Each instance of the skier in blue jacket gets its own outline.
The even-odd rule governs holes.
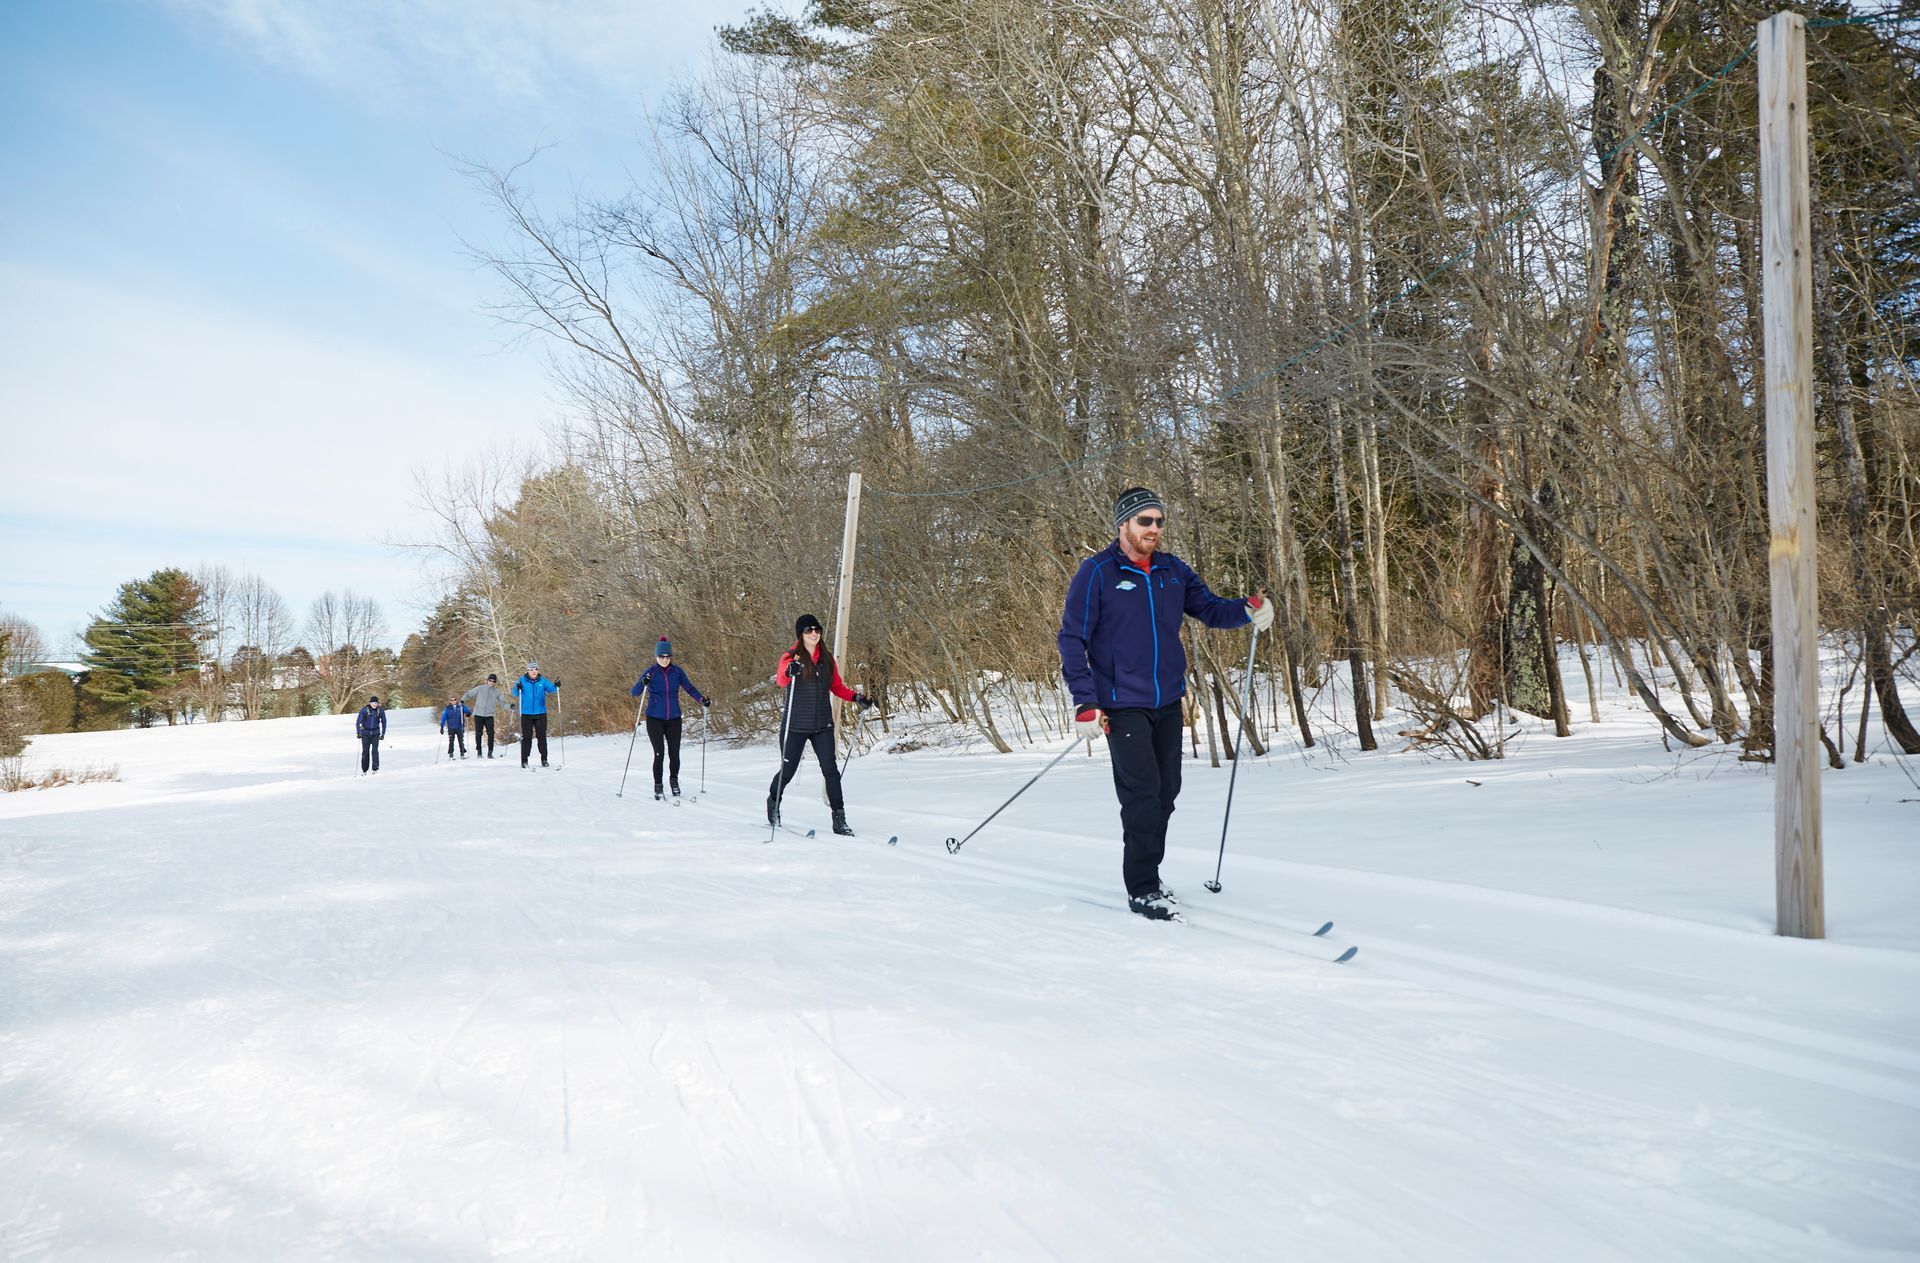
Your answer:
[[[361,774],[377,773],[380,765],[379,752],[379,743],[385,737],[387,729],[387,717],[377,695],[371,695],[367,705],[361,708],[356,717],[356,734],[361,742]]]
[[[460,758],[465,759],[467,755],[465,736],[466,719],[473,712],[456,696],[450,698],[439,719],[439,727],[448,737],[448,758],[452,757],[457,739]]]
[[[516,681],[511,690],[513,702],[520,715],[521,768],[527,768],[533,744],[537,739],[542,769],[548,767],[548,749],[546,699],[559,691],[560,681],[543,678],[538,663],[530,661],[524,674]]]
[[[673,649],[669,640],[662,636],[655,645],[655,662],[644,670],[630,692],[635,697],[645,696],[644,710],[647,732],[653,751],[654,798],[664,798],[662,779],[663,754],[670,752],[668,778],[672,795],[677,798],[681,793],[678,781],[683,720],[678,695],[683,690],[703,707],[710,706],[709,699],[693,685],[683,669],[673,662]]]
[[[1189,613],[1214,629],[1251,625],[1262,632],[1273,623],[1273,607],[1261,592],[1242,600],[1214,595],[1184,561],[1158,549],[1168,516],[1160,499],[1145,487],[1122,491],[1114,509],[1115,542],[1081,564],[1068,589],[1058,641],[1063,673],[1075,704],[1077,733],[1088,740],[1106,735],[1121,813],[1124,847],[1122,872],[1132,911],[1155,920],[1172,917],[1174,900],[1159,878],[1167,827],[1181,785],[1181,710],[1187,662],[1180,636],[1182,621]]]

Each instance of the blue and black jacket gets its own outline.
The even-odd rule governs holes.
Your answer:
[[[384,709],[369,703],[361,708],[356,717],[356,735],[362,738],[375,737],[384,739],[387,729],[387,717]]]
[[[546,714],[546,698],[558,691],[558,685],[544,675],[536,680],[524,674],[514,684],[511,691],[521,716],[537,716]]]
[[[439,726],[440,731],[447,732],[464,729],[466,718],[473,713],[470,708],[460,703],[450,703],[443,710],[440,717]]]
[[[1187,660],[1180,637],[1182,618],[1190,614],[1216,630],[1243,626],[1251,621],[1245,599],[1219,597],[1210,591],[1188,565],[1169,552],[1152,555],[1149,570],[1143,570],[1127,557],[1118,540],[1081,564],[1068,589],[1058,641],[1064,677],[1078,709],[1158,708],[1184,697]]]
[[[648,717],[669,720],[682,717],[678,696],[681,689],[705,706],[709,700],[693,685],[684,670],[676,663],[662,669],[657,662],[647,667],[631,690],[631,696],[640,697],[644,691],[647,697],[645,712]]]

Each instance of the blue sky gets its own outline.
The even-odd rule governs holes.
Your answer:
[[[10,459],[0,513],[0,607],[33,620],[57,649],[127,580],[164,565],[224,564],[265,574],[300,617],[321,590],[350,588],[382,600],[395,642],[416,622],[430,584],[415,555],[393,544],[430,535],[431,516],[413,501],[413,470],[462,465],[490,449],[538,450],[559,413],[539,346],[515,346],[479,308],[497,293],[460,244],[500,242],[500,224],[448,154],[505,165],[546,144],[528,182],[556,210],[577,190],[613,194],[644,168],[644,110],[706,57],[715,24],[739,19],[749,0],[690,0],[664,7],[624,0],[65,0],[10,0],[0,7],[0,330],[0,438]]]

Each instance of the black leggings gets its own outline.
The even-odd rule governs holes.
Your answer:
[[[542,766],[548,762],[547,722],[549,717],[544,713],[532,715],[521,715],[520,720],[520,734],[521,762],[524,767],[528,764],[530,751],[536,739],[538,745]]]
[[[840,776],[835,755],[834,730],[830,727],[810,733],[788,732],[786,739],[781,769],[770,785],[770,794],[779,797],[796,772],[802,752],[807,744],[811,743],[821,768],[831,809],[837,813],[844,810]]]
[[[374,737],[361,736],[361,769],[363,773],[370,771],[378,772],[380,763],[379,756],[380,738]]]
[[[452,755],[457,740],[460,752],[464,755],[466,751],[465,724],[449,726],[446,730],[448,741],[448,756]]]
[[[477,756],[484,753],[490,756],[494,749],[495,717],[477,715],[473,717],[474,733],[474,751]],[[482,745],[483,734],[485,739],[484,752]]]
[[[1155,709],[1127,708],[1109,712],[1108,744],[1111,756],[1113,780],[1119,801],[1123,838],[1123,880],[1130,896],[1149,893],[1160,886],[1159,866],[1164,857],[1167,826],[1181,787],[1181,756],[1182,718],[1179,702]]]
[[[681,759],[680,751],[683,723],[683,718],[662,719],[648,715],[646,722],[647,732],[653,751],[652,771],[654,784],[657,790],[662,784],[663,751],[667,754],[672,784],[677,788]]]

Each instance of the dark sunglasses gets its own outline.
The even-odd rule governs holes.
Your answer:
[[[1142,515],[1134,519],[1135,524],[1143,528],[1156,528],[1163,527],[1166,521],[1165,516],[1152,516]]]

